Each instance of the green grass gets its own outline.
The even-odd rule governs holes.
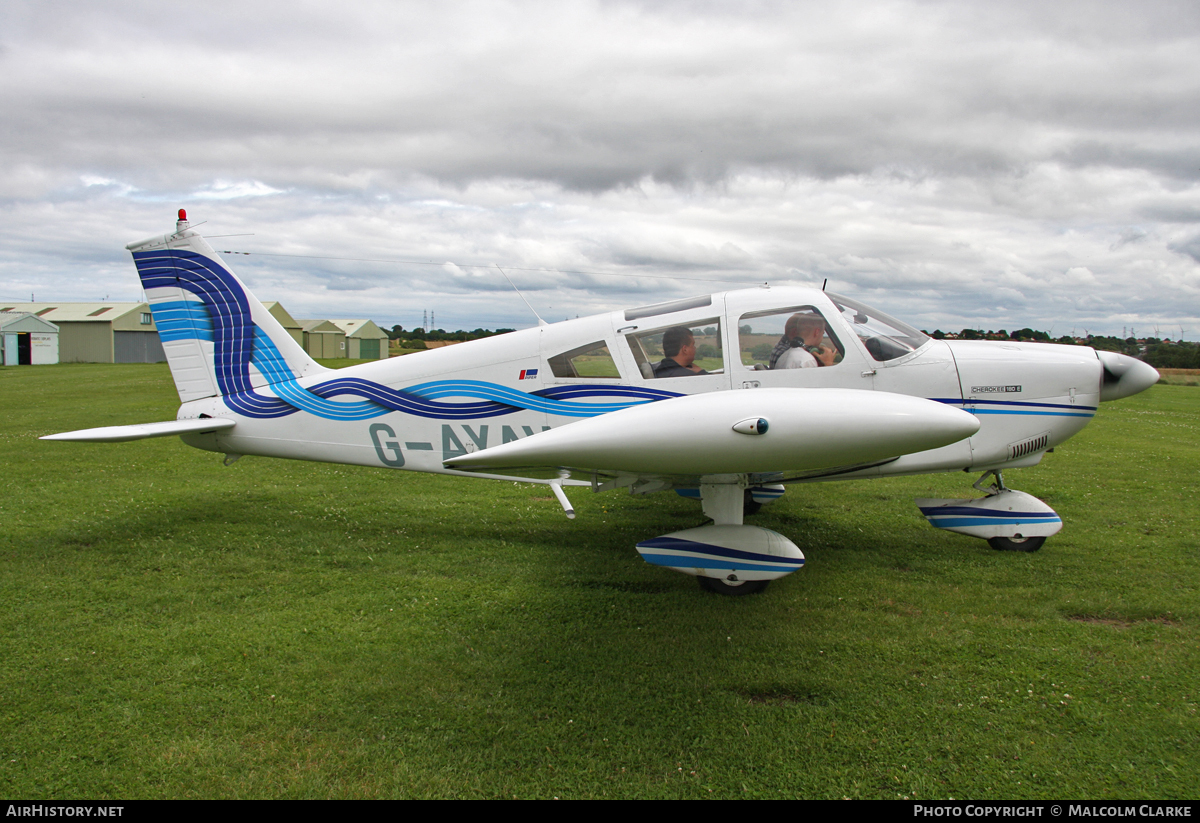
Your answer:
[[[1160,369],[1160,383],[1173,385],[1200,386],[1200,370],[1188,369]]]
[[[809,565],[754,598],[703,595],[690,578],[643,564],[632,547],[640,539],[703,523],[697,504],[676,497],[570,492],[580,517],[569,522],[544,487],[252,458],[224,468],[218,455],[191,450],[173,438],[114,445],[47,443],[35,438],[54,431],[173,418],[177,400],[165,366],[64,365],[0,369],[4,492],[0,497],[0,633],[0,793],[9,797],[636,797],[1197,798],[1200,781],[1200,551],[1197,540],[1200,391],[1167,384],[1104,407],[1090,426],[1033,469],[1006,473],[1009,484],[1047,500],[1064,517],[1065,530],[1033,555],[993,553],[984,542],[928,528],[911,498],[969,496],[971,478],[963,474],[798,486],[752,521],[790,536],[807,554]]]

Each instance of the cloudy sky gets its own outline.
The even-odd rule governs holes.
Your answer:
[[[927,329],[1035,327],[1060,333],[1136,333],[1200,340],[1200,3],[1067,2],[378,2],[5,2],[0,16],[0,297],[18,300],[140,299],[139,286],[124,244],[172,229],[175,209],[184,207],[217,249],[252,253],[226,258],[263,300],[280,300],[296,317],[361,316],[413,328],[429,309],[443,328],[526,327],[536,322],[494,267],[502,267],[548,320],[762,282],[812,284],[860,298]]]

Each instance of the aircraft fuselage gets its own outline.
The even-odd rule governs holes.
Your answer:
[[[194,447],[236,455],[247,454],[454,474],[443,462],[631,405],[678,395],[773,388],[854,389],[927,398],[972,413],[980,419],[979,431],[958,443],[901,457],[886,464],[830,475],[837,478],[1015,467],[1037,464],[1044,452],[1078,432],[1097,411],[1104,369],[1094,350],[1081,346],[916,339],[913,348],[879,360],[853,322],[856,310],[844,307],[844,299],[808,288],[761,288],[712,295],[679,309],[616,311],[338,370],[339,381],[361,381],[432,400],[428,408],[369,409],[348,420],[319,409],[297,411],[283,428],[276,417],[239,416],[234,431],[183,436]],[[771,369],[755,349],[777,341],[779,320],[798,312],[817,312],[827,325],[824,343],[838,349],[837,362],[828,367]],[[645,366],[662,354],[655,333],[678,325],[698,330],[708,374],[654,378]],[[227,397],[214,397],[183,404],[179,418],[230,416]],[[329,381],[326,373],[297,379],[302,389]],[[662,434],[687,440],[686,429]],[[574,360],[562,355],[584,349]],[[474,402],[445,403],[451,397]]]

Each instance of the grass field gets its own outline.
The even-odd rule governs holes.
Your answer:
[[[1160,369],[1160,381],[1167,384],[1176,385],[1200,386],[1200,370],[1190,369]]]
[[[544,487],[251,458],[225,469],[218,455],[191,450],[174,438],[109,445],[40,442],[36,436],[57,431],[173,418],[177,402],[166,366],[63,365],[0,369],[4,490],[0,498],[0,632],[0,794],[9,798],[402,797],[1197,798],[1200,794],[1199,389],[1165,384],[1102,408],[1093,424],[1034,469],[1009,472],[1006,481],[1054,505],[1067,526],[1036,555],[996,553],[980,541],[928,528],[912,498],[969,496],[971,478],[963,474],[800,486],[751,520],[793,538],[809,565],[754,598],[702,594],[692,579],[643,564],[632,547],[640,539],[703,523],[697,504],[676,497],[571,492],[579,517],[569,522]]]

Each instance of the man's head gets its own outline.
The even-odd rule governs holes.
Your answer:
[[[664,355],[682,366],[689,366],[694,362],[696,351],[693,333],[686,327],[671,327],[664,333],[662,343]]]
[[[789,317],[785,325],[785,334],[788,338],[801,340],[805,346],[819,345],[824,336],[825,326],[824,320],[816,314],[798,313]]]

